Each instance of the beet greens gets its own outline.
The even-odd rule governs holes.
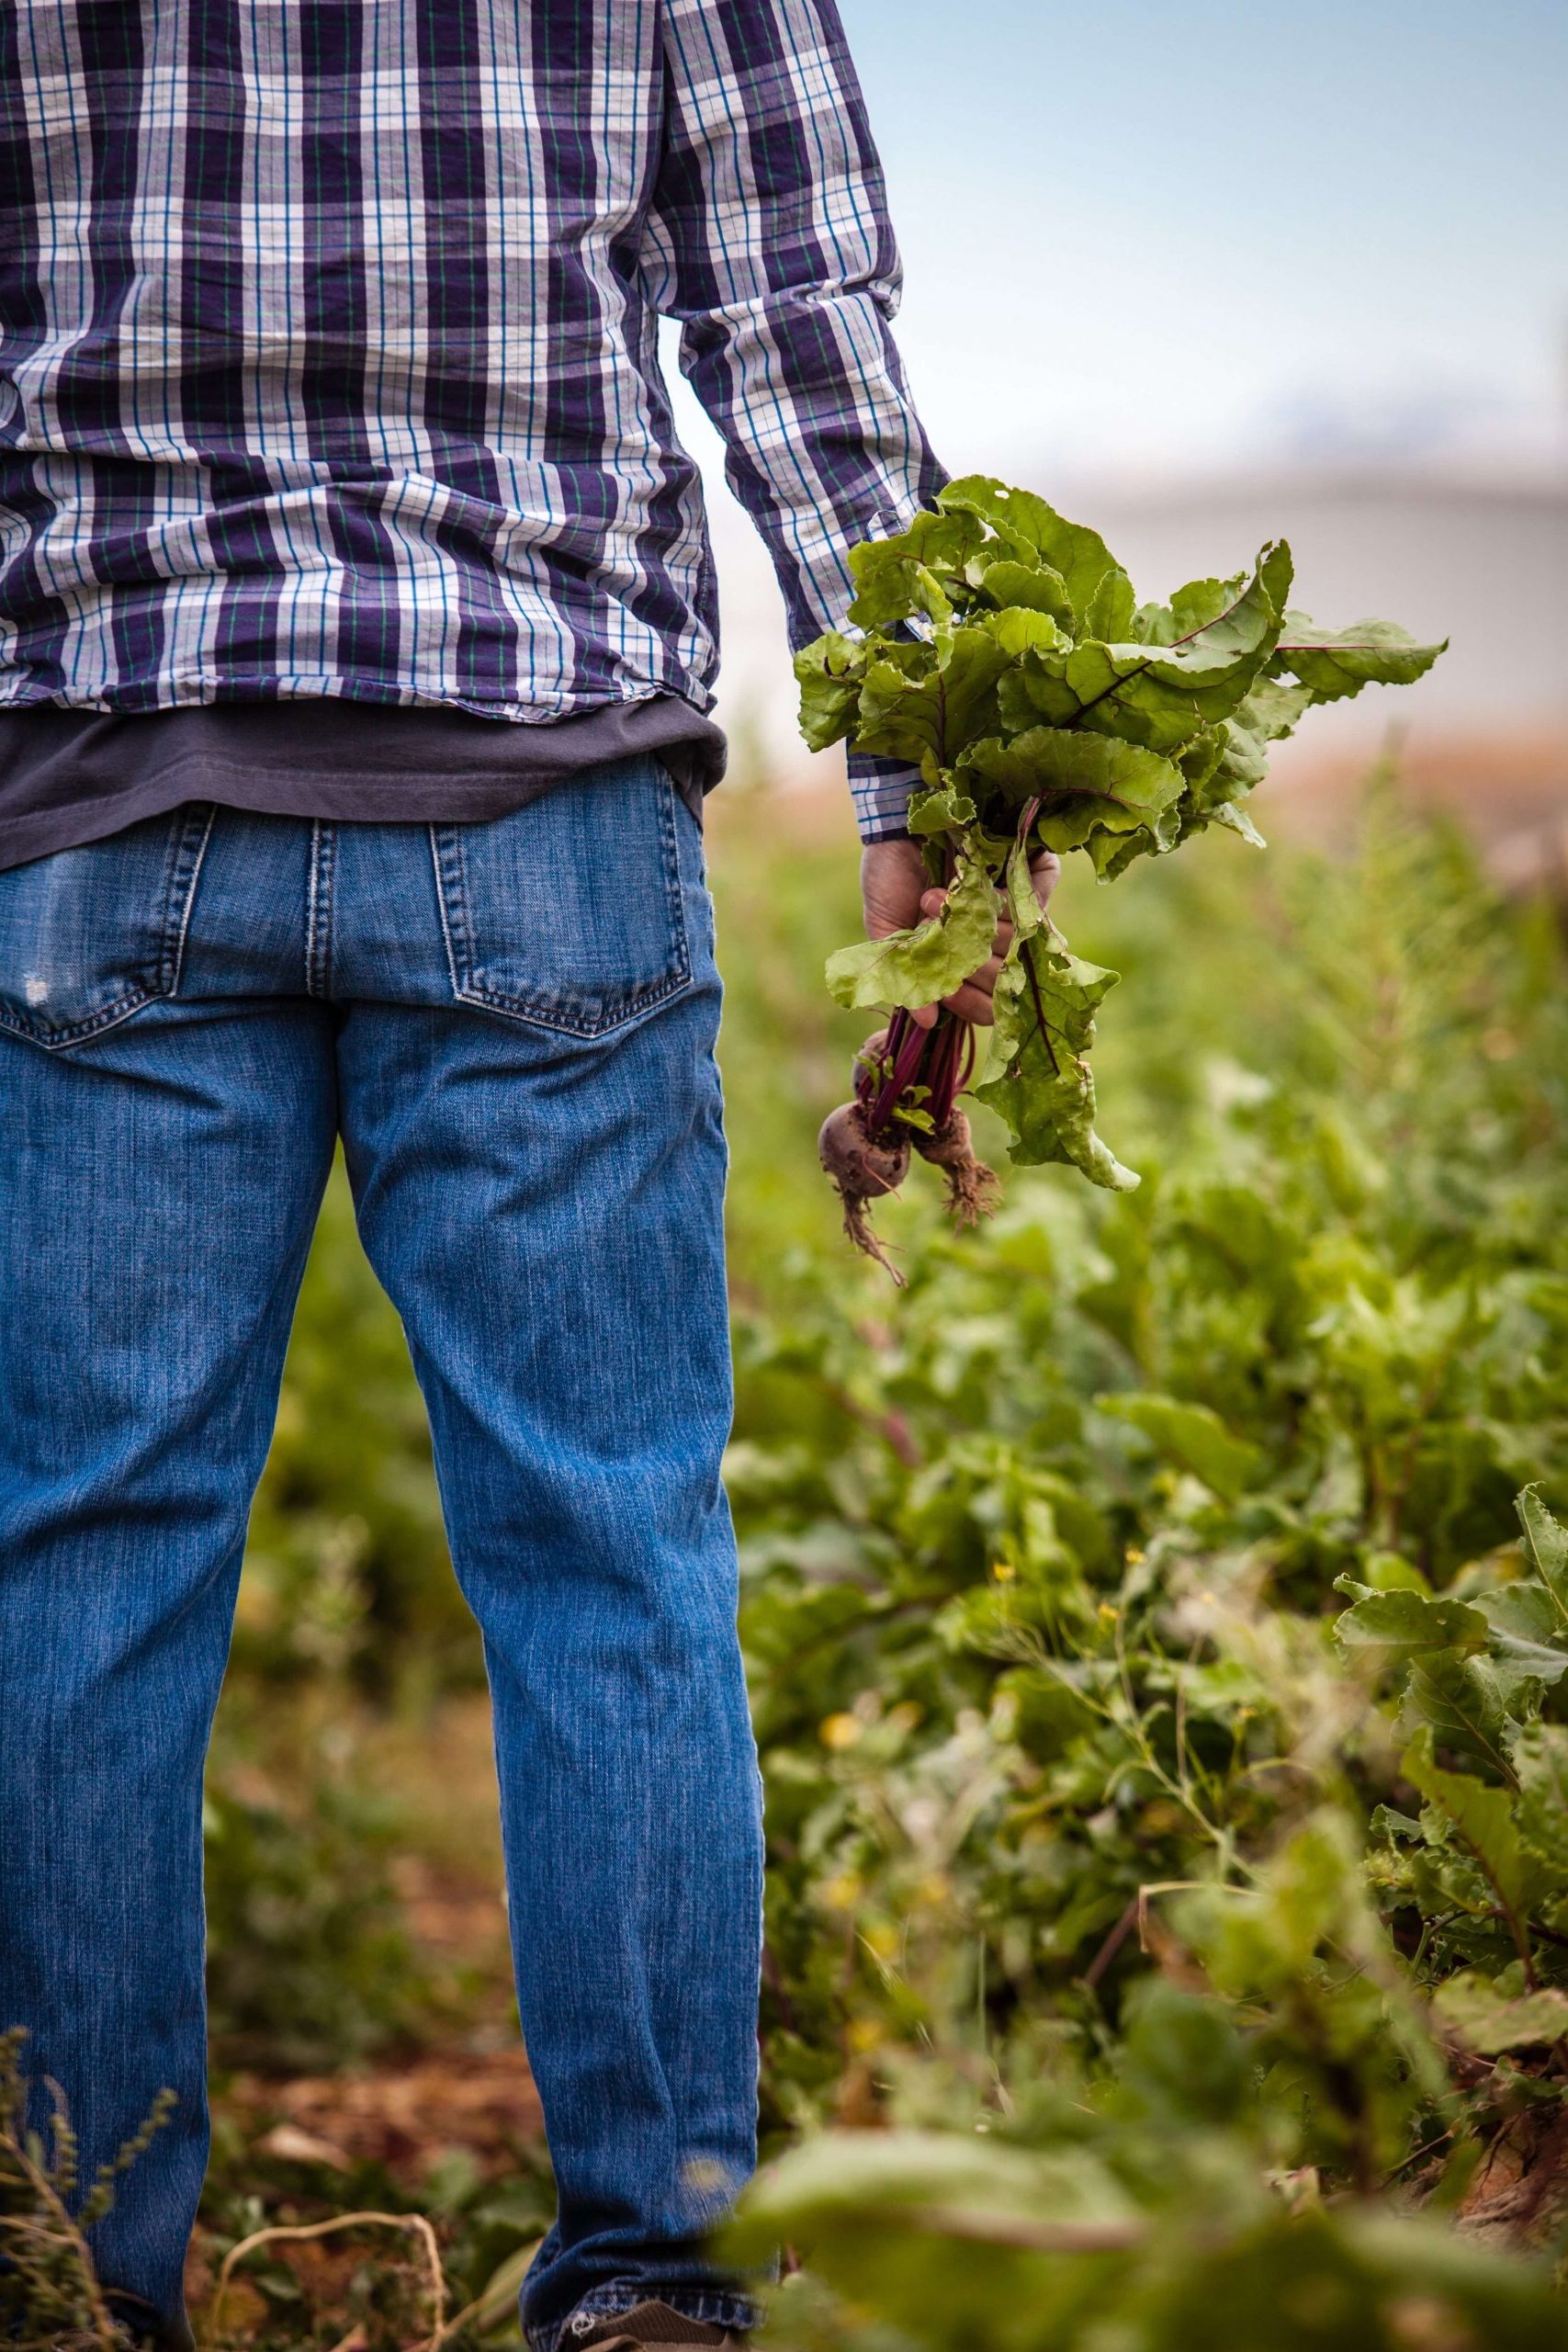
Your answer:
[[[940,915],[882,940],[860,942],[829,959],[827,982],[840,1004],[892,1014],[858,1057],[855,1098],[824,1125],[822,1161],[841,1193],[850,1238],[886,1264],[866,1212],[901,1180],[912,1148],[942,1167],[954,1216],[967,1223],[995,1204],[995,1179],[974,1159],[957,1096],[966,1091],[1002,1116],[1017,1162],[1070,1162],[1099,1185],[1126,1191],[1138,1182],[1097,1135],[1090,1051],[1097,1009],[1118,976],[1077,958],[1034,895],[1029,865],[1041,851],[1083,851],[1103,882],[1217,824],[1261,846],[1245,805],[1265,775],[1269,744],[1291,734],[1312,705],[1352,696],[1369,683],[1412,684],[1443,651],[1382,620],[1328,632],[1288,605],[1293,562],[1282,541],[1266,546],[1250,572],[1187,583],[1166,604],[1137,604],[1130,579],[1094,531],[1066,521],[1039,497],[977,476],[950,485],[905,533],[855,548],[852,634],[830,632],[797,656],[803,735],[814,750],[840,741],[919,765],[922,776],[907,820],[947,899]],[[995,1025],[978,1080],[973,1029],[946,1012],[927,1030],[908,1015],[955,991],[987,957],[1002,913],[1014,928],[995,992]]]

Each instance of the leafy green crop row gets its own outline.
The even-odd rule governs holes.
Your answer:
[[[1168,936],[1143,946],[1161,982],[1122,1073],[1142,1080],[1149,1182],[1130,1197],[1014,1174],[1010,1203],[982,1241],[950,1241],[905,1204],[895,1229],[917,1228],[908,1291],[894,1308],[801,1261],[794,1297],[741,1324],[742,1425],[731,1478],[746,1544],[745,1627],[770,1796],[769,2117],[778,2135],[817,2119],[898,2128],[809,2140],[763,2186],[749,2228],[791,2239],[837,2290],[786,2289],[778,2305],[785,2343],[929,2347],[1186,2346],[1223,2301],[1235,2346],[1536,2346],[1568,2331],[1520,2247],[1555,2248],[1568,2199],[1568,1553],[1546,1510],[1568,1500],[1568,1186],[1561,959],[1543,933],[1492,906],[1455,847],[1409,823],[1385,796],[1354,869],[1285,864],[1250,903],[1212,870],[1171,922],[1226,920],[1184,971]],[[1269,984],[1213,999],[1216,975],[1251,964]],[[1472,2235],[1434,2235],[1436,2213],[1459,2207]]]

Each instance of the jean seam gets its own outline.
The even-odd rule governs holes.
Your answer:
[[[24,1040],[51,1051],[83,1042],[120,1023],[155,999],[159,992],[142,986],[116,1000],[87,1019],[50,1033],[24,1022],[7,1011],[0,1010],[0,1026]]]
[[[647,1012],[682,994],[691,986],[691,975],[687,971],[621,1002],[613,1018],[593,1024],[564,1018],[559,1011],[483,989],[461,987],[457,993],[462,1002],[588,1042],[609,1037]]]
[[[164,955],[160,970],[161,994],[166,997],[176,993],[180,985],[190,922],[199,877],[216,816],[215,806],[208,804],[192,808],[172,847],[165,911]]]
[[[432,822],[428,828],[434,866],[437,905],[454,997],[461,1000],[464,994],[462,973],[471,959],[462,862],[460,832],[457,827]]]
[[[325,1000],[331,992],[333,895],[335,865],[336,832],[333,820],[313,819],[308,888],[305,982],[307,996]]]

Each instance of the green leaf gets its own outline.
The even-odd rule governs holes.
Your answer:
[[[919,837],[929,837],[963,830],[976,822],[977,812],[975,804],[955,781],[946,781],[934,789],[912,794],[905,820],[909,833]]]
[[[1568,1625],[1568,1532],[1542,1504],[1539,1486],[1528,1486],[1517,1498],[1516,1508],[1521,1523],[1525,1549],[1564,1621]]]
[[[1254,662],[1272,649],[1280,631],[1293,575],[1293,561],[1287,543],[1271,542],[1259,552],[1251,574],[1239,574],[1227,582],[1198,582],[1179,592],[1172,608],[1177,633],[1164,657],[1156,650],[1153,658],[1154,674],[1178,684],[1195,677],[1229,677],[1237,665]]]
[[[1070,631],[1075,618],[1071,601],[1061,574],[1048,566],[1031,564],[999,554],[992,561],[977,559],[968,569],[983,597],[997,609],[1027,610],[1048,616]]]
[[[829,989],[838,1002],[849,1010],[919,1008],[953,993],[986,962],[991,951],[998,921],[997,894],[983,859],[971,855],[962,863],[941,913],[913,929],[896,932],[884,939],[863,941],[829,957],[826,974]]]
[[[514,2325],[519,2291],[543,2244],[543,2237],[531,2240],[507,2256],[491,2273],[469,2309],[469,2322],[473,2334],[482,2335],[500,2329],[509,2322]]]
[[[1298,1996],[1320,1946],[1329,1938],[1352,1950],[1365,1938],[1369,1924],[1359,1861],[1344,1818],[1325,1811],[1313,1815],[1292,1833],[1240,1900],[1234,1890],[1189,1897],[1178,1916],[1197,1948],[1217,1989],[1243,1997]]]
[[[1484,1784],[1470,1776],[1445,1770],[1436,1763],[1430,1734],[1427,1733],[1405,1753],[1402,1767],[1404,1777],[1426,1796],[1485,1875],[1500,1904],[1517,1917],[1523,1914],[1527,1894],[1526,1868],[1513,1815],[1512,1792]]]
[[[1196,2123],[1226,2124],[1240,2119],[1245,2110],[1252,2069],[1237,2017],[1213,1996],[1196,1995],[1156,1978],[1143,1984],[1128,2006],[1131,2024],[1118,2066],[1120,2108],[1135,2101],[1137,2109],[1156,2116],[1167,2130],[1189,2133]]]
[[[998,708],[1007,731],[1019,732],[1033,716],[1055,727],[1081,726],[1168,754],[1178,752],[1210,726],[1228,718],[1246,701],[1274,650],[1291,576],[1290,550],[1282,545],[1265,548],[1251,576],[1224,585],[1236,594],[1189,637],[1168,647],[1084,639],[1066,654],[1043,649],[1031,651],[999,691]]]
[[[1554,1599],[1544,1585],[1529,1581],[1503,1586],[1496,1590],[1478,1596],[1475,1604],[1491,1629],[1493,1655],[1514,1671],[1551,1685],[1568,1672],[1568,1643],[1564,1639],[1565,1629]]]
[[[1013,1158],[1024,1165],[1061,1161],[1077,1166],[1096,1183],[1111,1190],[1134,1190],[1138,1177],[1122,1166],[1094,1131],[1095,1088],[1086,1057],[1094,1035],[1094,1011],[1119,976],[1074,957],[1049,924],[1035,897],[1023,847],[1015,843],[1007,865],[1008,901],[1016,929],[993,997],[995,1018],[984,1078],[971,1091],[1009,1125]]]
[[[1432,2003],[1438,2023],[1480,2055],[1492,2056],[1517,2048],[1552,2044],[1568,2035],[1568,1993],[1548,1988],[1511,1998],[1478,1972],[1463,1971],[1438,1985]]]
[[[1123,834],[1145,825],[1179,798],[1185,784],[1180,771],[1167,760],[1138,746],[1099,736],[1038,726],[1007,741],[992,737],[972,746],[963,760],[963,772],[978,774],[1001,795],[1010,812],[1036,797],[1043,801],[1036,828],[1043,845],[1063,852],[1084,844],[1096,833]]]
[[[1111,641],[1125,639],[1130,634],[1134,608],[1134,594],[1129,576],[1115,565],[1102,575],[1090,598],[1083,616],[1082,628],[1087,634]]]
[[[1012,1157],[1021,1165],[1070,1162],[1106,1189],[1134,1190],[1138,1179],[1117,1161],[1093,1130],[1096,1104],[1093,1077],[1083,1056],[1093,1035],[1092,1009],[1117,978],[1039,941],[1016,943],[998,978],[995,998],[995,1025],[987,1075],[971,1091],[1008,1125]]]
[[[1348,1653],[1379,1653],[1379,1663],[1396,1657],[1413,1657],[1427,1651],[1450,1651],[1462,1655],[1481,1649],[1487,1639],[1488,1623],[1480,1611],[1457,1600],[1428,1599],[1411,1589],[1372,1590],[1340,1578],[1337,1589],[1358,1591],[1362,1597],[1335,1621],[1335,1638]]]
[[[934,786],[940,771],[953,768],[963,749],[977,736],[994,731],[997,721],[995,685],[1009,663],[1009,656],[987,628],[964,626],[953,630],[935,647],[919,643],[884,648],[867,662],[861,692],[857,747],[868,752],[904,759],[923,767]]]
[[[1426,1725],[1446,1747],[1471,1756],[1502,1774],[1508,1770],[1507,1747],[1511,1726],[1510,1694],[1504,1690],[1490,1659],[1443,1650],[1417,1657],[1412,1666],[1404,1698],[1400,1726],[1408,1735]]]
[[[1514,1740],[1510,1754],[1520,1786],[1515,1816],[1522,1842],[1562,1881],[1568,1881],[1568,1728],[1539,1722],[1520,1728]]]
[[[976,515],[991,526],[1014,555],[1049,568],[1060,577],[1081,629],[1111,624],[1111,634],[1122,635],[1131,627],[1134,603],[1130,582],[1097,532],[1066,520],[1041,497],[1010,488],[993,479],[976,476],[954,481],[939,494],[938,503],[943,513]]]
[[[918,514],[905,533],[853,547],[848,560],[858,592],[847,616],[853,626],[868,629],[894,625],[919,614],[942,624],[951,619],[953,605],[942,582],[953,580],[980,545],[984,534],[976,520],[963,514],[928,512]]]
[[[822,751],[853,731],[867,653],[866,646],[832,631],[802,650],[795,658],[794,671],[801,690],[800,729],[811,750]]]
[[[1010,662],[1017,662],[1032,650],[1043,652],[1066,651],[1073,640],[1049,614],[1015,605],[998,613],[978,615],[976,624],[988,632]]]
[[[1017,1739],[1027,1753],[1039,1761],[1055,1761],[1079,1739],[1093,1733],[1099,1719],[1086,1700],[1059,1675],[1022,1668],[1003,1678],[998,1687],[1011,1695],[1016,1707]]]
[[[1239,789],[1253,789],[1265,779],[1269,743],[1288,737],[1314,699],[1310,688],[1260,676],[1234,713],[1224,721],[1225,740],[1219,771],[1227,783]]]
[[[1368,684],[1409,684],[1424,675],[1446,649],[1448,640],[1422,645],[1396,625],[1382,620],[1365,620],[1337,633],[1322,629],[1305,615],[1292,610],[1285,615],[1283,630],[1270,666],[1275,674],[1290,673],[1310,689],[1315,701],[1325,702],[1356,695]]]
[[[1169,647],[1217,618],[1234,605],[1245,589],[1248,575],[1244,571],[1225,580],[1207,579],[1189,582],[1175,593],[1168,605],[1151,604],[1140,606],[1135,614],[1132,634],[1143,644]]]
[[[1375,1838],[1384,1838],[1391,1843],[1419,1841],[1422,1836],[1421,1825],[1418,1819],[1403,1814],[1387,1804],[1381,1804],[1373,1808],[1369,1824],[1371,1834]]]
[[[1212,809],[1207,820],[1235,832],[1250,846],[1261,849],[1268,848],[1267,841],[1245,809],[1231,804],[1222,804]]]
[[[879,2231],[916,2233],[944,2213],[968,2213],[979,2223],[987,2218],[1088,2222],[1132,2219],[1135,2213],[1125,2191],[1092,2153],[1081,2148],[1055,2155],[1035,2154],[971,2132],[904,2131],[816,2132],[765,2169],[750,2188],[725,2242],[735,2259],[766,2259],[783,2237],[818,2250],[839,2234],[862,2243]]]
[[[1114,1393],[1096,1396],[1097,1410],[1130,1423],[1152,1442],[1157,1452],[1194,1476],[1224,1501],[1235,1502],[1258,1476],[1265,1458],[1257,1445],[1235,1436],[1210,1407],[1149,1393]]]

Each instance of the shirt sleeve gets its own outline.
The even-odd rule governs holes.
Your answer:
[[[727,480],[764,536],[779,576],[795,648],[843,621],[852,590],[846,552],[858,539],[903,530],[944,481],[914,408],[891,331],[902,279],[878,158],[834,0],[662,0],[666,115],[663,158],[645,231],[644,281],[655,308],[682,321],[681,366],[727,443]],[[851,752],[851,782],[863,839],[901,833],[915,769]]]

